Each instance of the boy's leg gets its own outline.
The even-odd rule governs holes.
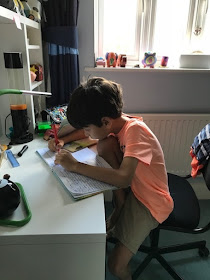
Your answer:
[[[97,147],[98,155],[102,157],[106,161],[109,163],[112,168],[117,169],[119,168],[123,158],[123,153],[121,152],[119,144],[117,140],[114,136],[110,136],[104,139],[99,141],[98,140]]]
[[[119,217],[113,230],[113,236],[118,239],[119,243],[115,247],[113,251],[109,257],[108,263],[110,271],[121,280],[130,280],[131,276],[129,268],[129,262],[133,255],[137,252],[139,247],[147,236],[148,236],[151,230],[158,226],[159,224],[151,214],[149,210],[136,198],[131,189],[127,196]]]
[[[124,189],[113,190],[113,199],[114,209],[111,215],[107,218],[106,223],[106,227],[107,233],[112,229],[117,221],[118,217],[119,217],[120,213],[125,201],[126,195],[126,193]],[[111,235],[107,235],[107,238],[111,237],[109,236]]]
[[[108,266],[111,273],[119,278],[119,279],[124,280],[132,280],[131,273],[128,264],[131,259],[133,255],[133,253],[125,246],[120,242],[119,241],[111,253],[108,260]]]
[[[105,139],[98,142],[97,146],[98,154],[107,162],[108,162],[111,167],[117,169],[119,168],[123,158],[123,154],[120,150],[119,144],[116,138],[112,136],[110,136]],[[113,193],[114,210],[106,222],[107,231],[109,231],[113,227],[116,222],[121,210],[125,200],[125,194],[126,196],[124,189],[118,189],[114,191],[113,192]]]

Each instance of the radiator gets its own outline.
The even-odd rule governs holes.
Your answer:
[[[189,153],[191,145],[192,145],[194,138],[207,123],[210,123],[210,114],[140,114],[136,114],[132,113],[132,115],[138,115],[142,116],[144,121],[149,127],[157,137],[162,147],[164,154],[166,165],[167,171],[179,175],[188,175],[191,171],[191,157]]]

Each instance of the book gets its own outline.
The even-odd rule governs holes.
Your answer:
[[[71,152],[75,152],[87,147],[91,146],[97,143],[98,140],[93,139],[89,138],[86,138],[78,140],[72,142],[68,144],[66,144],[64,145],[64,149],[65,149]]]
[[[37,149],[37,153],[51,169],[53,173],[56,177],[61,183],[69,192],[75,200],[78,200],[86,198],[108,190],[113,190],[117,189],[117,187],[79,174],[65,170],[61,165],[55,165],[54,163],[55,157],[55,153],[51,151],[47,148]],[[88,148],[85,148],[81,150],[73,153],[72,154],[73,157],[80,162],[82,162],[90,165],[111,168],[109,164],[101,157]]]

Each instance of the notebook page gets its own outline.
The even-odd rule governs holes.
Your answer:
[[[56,164],[54,163],[55,157],[55,153],[51,151],[47,148],[43,148],[41,149],[40,149],[36,151],[41,157],[49,166],[52,170],[52,167]]]
[[[93,179],[76,173],[66,171],[65,169],[58,165],[57,165],[55,166],[54,166],[53,170],[65,186],[72,194],[76,195],[93,194],[91,193],[106,191],[104,190],[117,189],[113,186]]]
[[[55,153],[50,151],[48,148],[39,149],[37,152],[52,169],[54,173],[55,173],[57,177],[72,194],[74,197],[92,194],[103,191],[116,189],[116,187],[112,185],[107,184],[79,174],[67,171],[63,167],[59,165],[54,164],[55,157]],[[92,165],[97,166],[105,167],[110,168],[109,164],[102,158],[95,154],[94,152],[87,148],[86,148],[72,154],[74,158],[81,162]]]

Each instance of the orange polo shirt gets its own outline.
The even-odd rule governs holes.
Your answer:
[[[131,118],[125,122],[125,124],[121,130],[117,135],[120,145],[120,147],[125,157],[133,157],[139,160],[134,177],[131,184],[131,188],[136,198],[144,204],[148,208],[155,219],[160,223],[167,219],[167,218],[173,209],[173,200],[169,192],[168,185],[167,173],[166,171],[164,157],[162,149],[156,137],[142,120],[142,118],[127,116]]]

